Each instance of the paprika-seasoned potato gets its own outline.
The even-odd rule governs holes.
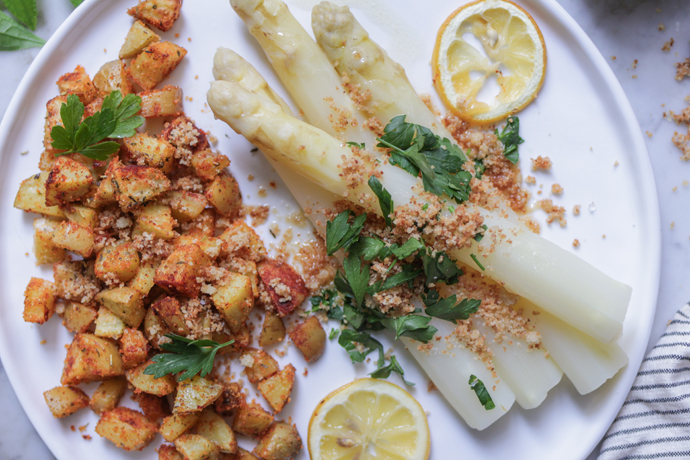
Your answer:
[[[119,90],[124,96],[133,92],[131,83],[127,77],[124,61],[120,60],[115,60],[104,63],[94,77],[93,83],[102,96],[107,96],[113,91]]]
[[[177,45],[170,42],[153,42],[147,46],[145,50],[134,58],[131,62],[127,70],[130,80],[137,84],[145,90],[152,90],[168,76],[177,66],[187,53],[185,49]]]
[[[266,347],[283,341],[286,334],[286,330],[282,320],[276,313],[267,310],[263,323],[261,332],[259,338],[259,346]]]
[[[140,115],[146,118],[150,118],[172,116],[177,116],[183,113],[183,91],[177,86],[167,85],[160,89],[155,89],[148,91],[144,91],[138,94],[142,101]]]
[[[45,189],[45,185],[49,175],[49,172],[42,172],[26,179],[22,182],[17,193],[13,206],[18,209],[28,212],[38,213],[49,217],[64,218],[66,214],[57,206],[50,206],[46,205]]]
[[[69,220],[85,227],[92,228],[96,227],[98,216],[98,211],[89,207],[73,203],[69,203],[62,206],[61,208],[68,220]]]
[[[100,415],[116,408],[120,400],[124,394],[127,387],[127,383],[125,379],[121,377],[114,377],[114,378],[103,380],[91,397],[89,404],[90,408],[97,414]]]
[[[113,278],[119,282],[124,282],[128,281],[135,276],[139,268],[140,260],[139,253],[131,242],[125,241],[121,241],[115,244],[107,246],[100,250],[97,255],[94,270],[96,276],[102,280],[113,280]]]
[[[160,378],[156,378],[152,375],[145,374],[144,371],[147,367],[153,364],[153,361],[149,360],[132,369],[127,370],[125,373],[127,380],[136,390],[158,396],[164,396],[173,392],[177,385],[172,375],[168,374]]]
[[[236,432],[251,437],[258,438],[262,433],[266,431],[273,421],[273,415],[269,413],[256,403],[246,403],[237,412],[233,421],[232,429]]]
[[[198,375],[179,383],[173,409],[173,413],[181,413],[198,412],[216,401],[222,392],[223,386],[206,377],[201,377]]]
[[[180,222],[186,222],[199,216],[204,210],[208,204],[206,198],[200,194],[182,190],[183,191],[174,191],[168,192],[167,197],[169,201],[173,217]]]
[[[86,332],[97,317],[98,313],[97,310],[82,304],[75,302],[68,302],[63,314],[63,325],[70,331],[76,333],[81,333]]]
[[[154,282],[168,291],[189,297],[195,297],[200,293],[201,284],[198,279],[199,273],[202,269],[210,264],[210,259],[201,249],[197,244],[191,244],[177,249],[166,259],[162,262],[156,271]]]
[[[158,448],[158,460],[184,460],[184,456],[176,450],[175,446],[163,444]]]
[[[44,128],[44,149],[48,150],[52,149],[52,141],[53,141],[51,133],[54,126],[63,126],[60,113],[61,106],[67,102],[67,95],[60,95],[48,101],[46,105],[46,114]],[[60,150],[55,152],[61,152]]]
[[[168,401],[166,398],[142,392],[137,392],[135,391],[132,396],[132,400],[136,402],[149,420],[155,422],[164,417],[171,415],[170,408]]]
[[[210,149],[207,149],[196,152],[192,159],[192,165],[197,175],[204,180],[211,181],[215,179],[221,172],[230,165],[230,161],[227,156],[219,153],[213,153]]]
[[[124,369],[121,357],[115,344],[111,340],[86,333],[81,333],[76,335],[68,349],[61,379],[61,383],[65,385],[74,385],[84,382],[102,380],[124,374]]]
[[[89,104],[98,96],[98,92],[85,70],[81,65],[77,65],[74,71],[69,73],[63,74],[56,83],[59,89],[60,95],[68,95],[73,94],[79,97],[80,101],[85,105]]]
[[[236,273],[230,272],[228,276],[213,286],[216,290],[211,296],[212,301],[218,310],[224,317],[230,328],[233,332],[239,331],[242,326],[248,317],[254,305],[254,299],[252,289],[251,281],[247,276]]]
[[[45,280],[37,278],[31,278],[24,295],[24,308],[23,317],[24,321],[33,323],[42,324],[49,320],[55,311],[55,303],[57,292],[55,284]]]
[[[237,453],[233,455],[225,454],[227,455],[220,460],[261,460],[251,453],[240,447]]]
[[[56,246],[78,254],[85,258],[90,257],[94,250],[95,238],[93,229],[68,221],[61,221],[56,230],[53,236],[53,242]]]
[[[242,199],[239,186],[233,176],[226,172],[220,172],[213,180],[206,190],[205,195],[208,201],[221,215],[229,217],[237,214],[242,206]]]
[[[139,291],[145,296],[149,293],[155,284],[154,282],[155,272],[159,264],[155,261],[150,259],[140,263],[137,273],[134,276],[129,282],[129,286]]]
[[[111,312],[108,308],[101,306],[98,312],[98,316],[95,321],[96,326],[94,334],[100,337],[104,337],[116,340],[120,338],[126,328],[125,324],[118,316]]]
[[[171,182],[163,172],[156,168],[134,165],[122,166],[114,170],[112,180],[116,190],[116,196],[121,208],[125,211],[129,211],[153,199],[171,188]]]
[[[82,390],[77,387],[71,386],[59,386],[47,391],[43,393],[45,401],[54,417],[61,418],[68,416],[83,408],[88,407],[89,403],[89,398]]]
[[[143,302],[141,293],[135,289],[125,286],[121,286],[101,291],[95,298],[101,303],[124,321],[129,327],[138,328],[145,316],[146,312]]]
[[[126,36],[118,55],[119,59],[129,59],[134,57],[145,49],[151,43],[160,41],[160,37],[150,29],[140,20],[136,20],[131,27]]]
[[[271,259],[265,259],[257,265],[258,273],[265,288],[269,295],[279,317],[284,317],[289,314],[302,303],[308,294],[308,291],[303,279],[289,264]]]
[[[262,240],[254,230],[244,221],[237,219],[219,236],[223,241],[222,256],[239,257],[243,259],[258,262],[266,256],[267,252]]]
[[[326,334],[320,322],[316,316],[311,316],[305,321],[296,325],[289,333],[290,337],[297,348],[301,351],[304,356],[306,361],[312,362],[319,358],[325,349],[326,339]]]
[[[276,360],[263,350],[253,349],[247,349],[241,354],[240,361],[245,367],[245,374],[251,383],[256,383],[278,372],[279,366]]]
[[[150,347],[149,342],[141,331],[130,328],[126,328],[123,333],[120,339],[120,344],[119,349],[122,357],[124,368],[130,369],[140,364],[146,360]]]
[[[166,173],[172,172],[175,150],[174,146],[162,139],[143,133],[137,133],[133,136],[123,140],[123,147],[122,158],[126,161],[141,165],[159,168]]]
[[[133,233],[133,235],[141,235],[145,233],[149,233],[155,237],[167,240],[174,238],[176,234],[174,230],[177,223],[173,217],[170,207],[166,205],[158,203],[149,203],[139,211]]]
[[[179,16],[182,4],[182,0],[146,0],[127,10],[128,14],[138,19],[142,20],[163,31],[168,31],[173,25]]]
[[[295,375],[295,368],[289,363],[285,368],[269,377],[262,380],[258,383],[259,392],[263,395],[273,409],[276,414],[280,412],[289,401],[294,383]]]
[[[189,329],[186,324],[185,316],[181,309],[181,305],[178,299],[174,297],[169,296],[158,299],[150,308],[157,313],[158,317],[162,319],[170,330],[177,335],[185,336],[189,334]]]
[[[169,442],[172,442],[194,425],[199,417],[199,412],[195,413],[175,413],[165,418],[162,423],[159,430],[164,439]]]
[[[185,460],[217,460],[220,452],[220,448],[209,440],[202,436],[197,434],[183,434],[175,440],[175,446],[178,451],[184,455]]]
[[[157,432],[157,427],[156,423],[152,422],[143,414],[137,411],[124,407],[118,407],[111,411],[104,413],[101,417],[95,428],[96,433],[112,442],[117,446],[127,451],[138,450],[142,450],[154,439]]]
[[[81,163],[66,156],[60,156],[55,161],[46,181],[45,201],[47,206],[54,206],[74,201],[79,199],[88,193],[93,183],[93,177],[90,170]]]
[[[291,460],[295,458],[299,452],[302,446],[302,442],[298,432],[295,427],[284,422],[275,422],[262,437],[253,452],[264,460]]]
[[[238,448],[236,439],[233,432],[224,419],[210,408],[207,408],[202,411],[198,420],[194,428],[195,432],[217,445],[221,452],[230,453],[236,453]]]
[[[144,321],[144,330],[146,338],[153,347],[160,349],[161,342],[169,340],[164,335],[170,333],[170,331],[165,323],[155,312],[153,308],[148,308]]]
[[[223,391],[219,397],[215,402],[215,410],[218,414],[226,416],[232,415],[236,410],[240,408],[245,401],[246,397],[242,391],[241,385],[237,382],[231,382],[224,385]]]

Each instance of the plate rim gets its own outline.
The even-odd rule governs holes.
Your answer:
[[[651,214],[644,217],[653,220],[649,228],[658,230],[650,232],[647,251],[653,256],[648,265],[653,275],[646,298],[642,299],[642,304],[652,304],[648,311],[652,320],[656,315],[661,271],[661,222],[657,188],[647,147],[637,119],[630,103],[619,81],[601,53],[587,34],[556,0],[521,0],[552,15],[575,40],[573,44],[579,46],[588,57],[611,92],[624,119],[625,124],[634,135],[631,140],[635,148],[629,157],[635,160],[644,179],[641,184],[644,200],[643,207]],[[83,19],[108,0],[86,0],[73,11],[49,39],[34,59],[15,92],[0,123],[0,165],[6,155],[5,150],[10,138],[10,130],[21,111],[21,102],[25,99],[48,57],[61,45],[65,38]],[[0,359],[19,402],[34,428],[53,455],[61,459],[70,458],[64,447],[51,436],[44,436],[48,431],[39,414],[29,410],[31,397],[22,387],[18,371],[9,359],[11,352],[0,340]],[[591,441],[582,443],[580,453],[584,459],[590,454],[604,436],[625,401],[646,351],[651,335],[653,321],[646,321],[640,338],[644,338],[645,350],[638,358],[628,363],[628,370],[618,377],[624,379],[626,391],[613,393],[610,397],[616,401],[617,410],[608,415],[603,424],[598,420],[601,427]],[[635,365],[635,373],[629,372],[630,365]]]

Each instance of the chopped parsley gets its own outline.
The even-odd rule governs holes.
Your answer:
[[[474,391],[483,407],[487,410],[491,410],[495,408],[495,404],[492,399],[490,395],[483,382],[474,375],[470,375],[469,382],[470,388]]]
[[[475,254],[470,254],[471,258],[482,271],[485,271],[485,268],[480,262]]]
[[[518,117],[510,117],[506,120],[506,124],[500,133],[498,129],[495,130],[495,134],[504,146],[504,156],[512,163],[517,165],[519,158],[518,146],[525,141],[519,136],[519,121]]]
[[[203,377],[210,373],[213,367],[215,356],[218,350],[232,344],[234,340],[221,344],[211,340],[193,340],[173,334],[164,334],[173,342],[160,344],[160,348],[171,353],[160,353],[152,357],[153,364],[147,366],[143,373],[147,375],[153,375],[155,379],[171,374],[182,372],[177,378],[178,382],[188,379],[198,374]]]

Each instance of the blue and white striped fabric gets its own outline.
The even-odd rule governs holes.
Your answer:
[[[657,344],[650,352],[643,362],[627,399],[604,439],[598,460],[690,459],[690,304],[686,304],[678,311]]]

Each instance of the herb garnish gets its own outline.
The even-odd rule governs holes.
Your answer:
[[[483,382],[474,375],[471,375],[469,379],[469,384],[472,390],[474,391],[485,410],[490,410],[495,408],[495,404],[492,399],[490,395]]]
[[[101,142],[107,138],[124,138],[134,136],[137,128],[143,125],[144,118],[135,114],[141,110],[141,98],[133,94],[129,94],[123,98],[122,93],[117,89],[104,98],[101,110],[81,121],[85,110],[84,105],[76,95],[68,95],[66,104],[61,105],[60,113],[63,126],[57,125],[51,129],[52,147],[57,150],[65,150],[57,155],[79,153],[86,157],[103,161],[119,150],[120,146],[117,142],[111,141]]]
[[[412,386],[416,385],[412,382],[408,382],[404,377],[404,371],[395,356],[391,356],[391,360],[389,365],[384,367],[380,367],[369,375],[374,378],[381,379],[385,379],[390,376],[391,372],[395,372],[399,374],[404,383],[408,386]]]
[[[390,216],[394,208],[394,204],[390,194],[382,185],[376,176],[372,175],[368,181],[368,185],[378,198],[383,217],[387,226],[392,227],[392,220]]]
[[[470,256],[472,259],[476,264],[482,271],[485,271],[485,267],[481,264],[478,258],[475,254],[470,254]]]
[[[0,51],[11,51],[35,47],[42,47],[46,42],[42,39],[38,37],[9,16],[0,11]]]
[[[328,221],[326,225],[326,245],[328,256],[332,255],[341,248],[348,249],[350,245],[356,241],[361,231],[366,220],[366,214],[358,215],[352,224],[348,223],[351,211],[347,210],[342,212],[332,221]]]
[[[506,120],[506,124],[500,133],[498,129],[495,130],[495,134],[504,146],[504,155],[512,164],[517,164],[519,157],[518,146],[525,141],[519,136],[519,121],[518,117],[510,117]]]
[[[422,297],[426,308],[425,312],[430,316],[434,317],[455,323],[456,320],[467,320],[471,314],[477,312],[480,305],[481,301],[477,299],[464,299],[457,304],[457,298],[455,294],[445,298],[440,298],[438,291],[431,289],[427,296]]]
[[[147,375],[152,375],[157,379],[169,374],[184,372],[176,378],[178,382],[188,379],[199,373],[202,378],[210,373],[213,367],[215,356],[218,350],[232,344],[234,339],[223,344],[210,340],[193,340],[173,334],[164,334],[167,338],[171,339],[172,343],[164,343],[160,345],[163,350],[172,352],[156,354],[151,360],[155,363],[146,367],[143,373]]]

